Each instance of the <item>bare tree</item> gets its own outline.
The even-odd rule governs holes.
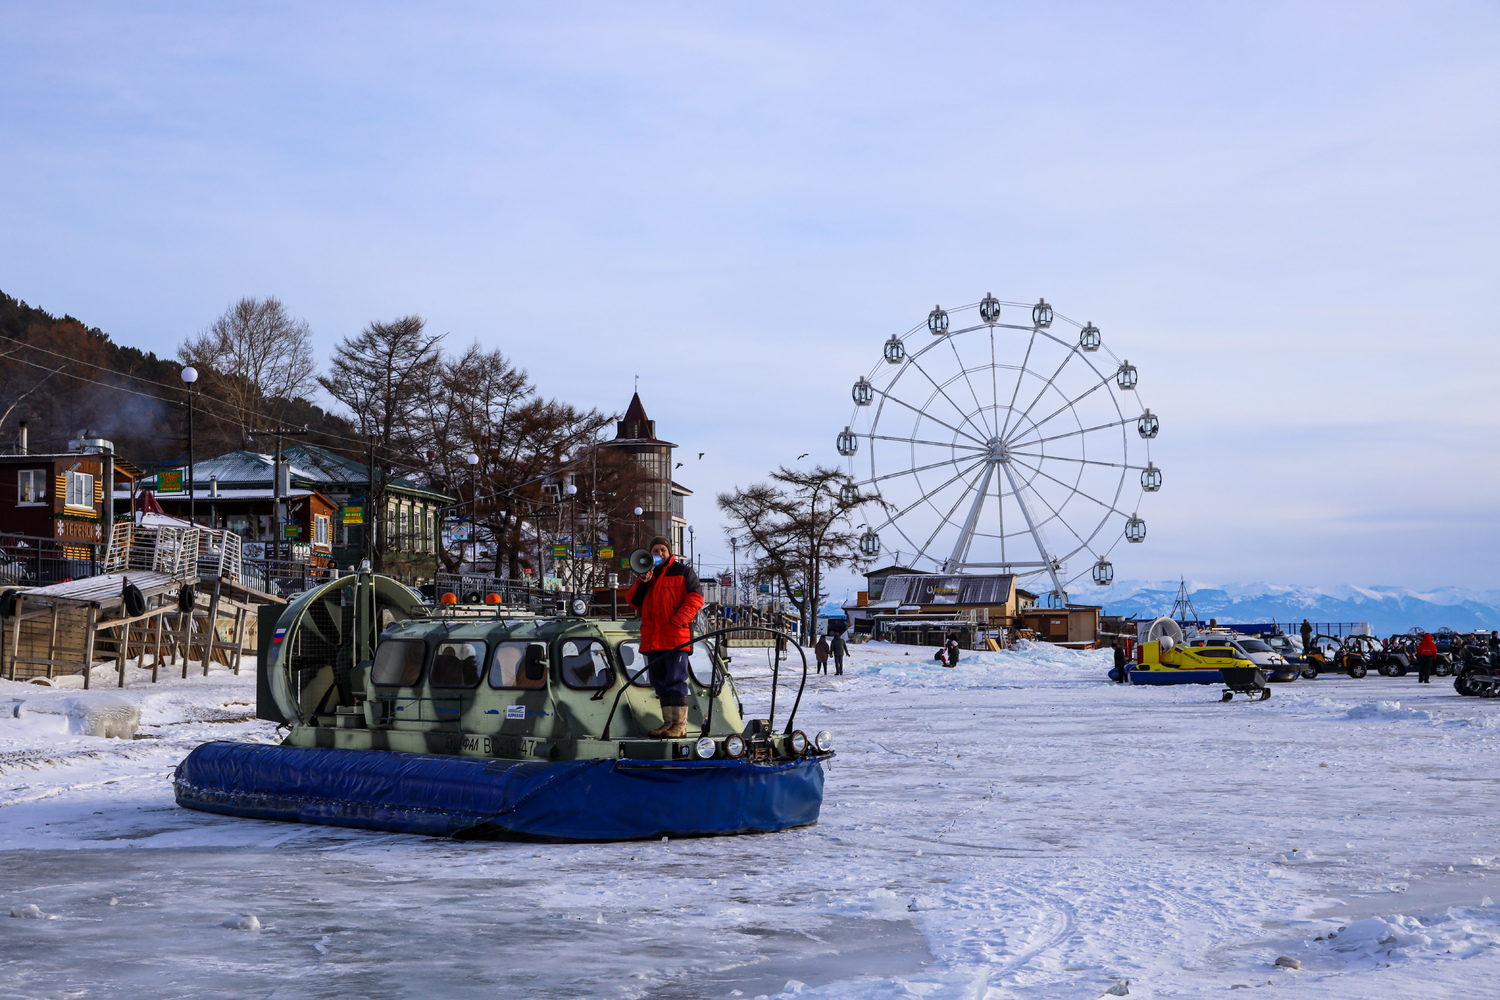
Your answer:
[[[781,467],[770,475],[771,481],[717,495],[717,504],[734,526],[732,533],[743,532],[757,551],[749,576],[755,582],[779,581],[788,596],[801,589],[802,598],[790,597],[802,620],[804,641],[810,641],[817,611],[824,599],[824,572],[847,564],[860,565],[865,561],[857,548],[858,536],[848,518],[857,505],[841,500],[840,488],[847,476],[840,470],[819,466],[806,472]]]
[[[429,444],[423,414],[439,390],[442,362],[439,347],[444,336],[425,333],[425,320],[412,314],[387,323],[374,321],[356,336],[344,338],[334,353],[329,374],[316,380],[331,396],[350,409],[361,433],[371,442],[371,464],[377,473],[369,495],[367,530],[372,532],[372,555],[379,570],[386,540],[382,538],[387,487],[395,468],[419,469]]]
[[[286,404],[307,395],[314,386],[314,366],[310,328],[304,320],[292,317],[278,298],[271,296],[263,299],[243,298],[234,303],[206,329],[185,341],[178,350],[183,362],[202,369],[202,391],[208,404],[207,411],[226,425],[237,428],[241,439],[262,420],[277,418]],[[225,404],[215,409],[213,399]]]

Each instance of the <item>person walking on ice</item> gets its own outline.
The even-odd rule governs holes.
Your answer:
[[[830,645],[830,649],[834,662],[836,675],[842,675],[844,658],[848,652],[848,647],[842,632],[834,633]]]

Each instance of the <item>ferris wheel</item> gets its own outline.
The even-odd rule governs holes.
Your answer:
[[[836,441],[839,453],[850,461],[841,497],[847,503],[863,503],[868,519],[859,546],[872,559],[885,547],[913,569],[955,574],[976,571],[1003,572],[1050,582],[1052,594],[1065,601],[1067,586],[1087,574],[1101,587],[1114,580],[1110,555],[1120,542],[1144,542],[1147,527],[1139,512],[1142,495],[1160,490],[1163,476],[1148,451],[1160,428],[1159,417],[1138,403],[1136,367],[1108,350],[1098,327],[1059,315],[1044,299],[1034,303],[1003,302],[988,294],[982,301],[950,310],[935,306],[924,323],[886,341],[881,361],[853,385],[854,414]],[[1089,565],[1069,577],[1081,559]]]

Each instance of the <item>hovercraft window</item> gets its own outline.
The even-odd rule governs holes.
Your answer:
[[[460,642],[440,643],[434,657],[429,683],[434,687],[472,687],[478,684],[480,670],[485,654],[485,647],[483,643]]]
[[[701,686],[706,687],[711,686],[714,666],[712,647],[706,642],[695,642],[691,648],[689,662],[690,670],[694,680]]]
[[[613,679],[607,652],[602,642],[569,640],[564,642],[561,647],[562,677],[566,686],[583,689],[609,688]]]
[[[491,657],[489,684],[492,688],[544,688],[547,682],[545,668],[546,648],[545,643],[506,642],[497,645]],[[525,663],[529,647],[538,650],[531,656],[536,665],[532,672],[534,676],[528,677]]]
[[[627,677],[633,676],[639,670],[641,675],[633,681],[634,686],[648,688],[652,687],[648,671],[641,669],[646,665],[640,657],[640,643],[635,641],[620,643],[618,649],[622,665],[624,666]]]
[[[397,686],[410,686],[415,684],[420,674],[425,652],[425,643],[419,640],[385,640],[378,646],[371,674],[371,682],[376,685]]]

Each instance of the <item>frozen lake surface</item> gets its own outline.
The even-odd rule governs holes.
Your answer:
[[[1241,988],[1336,998],[1495,997],[1500,976],[1500,704],[1459,698],[1446,680],[1329,677],[1276,686],[1270,702],[1220,704],[1218,687],[1135,689],[1106,682],[1107,655],[1046,648],[968,655],[956,670],[942,669],[913,647],[857,646],[845,677],[816,678],[802,704],[800,728],[832,730],[837,745],[819,825],[778,835],[602,845],[468,843],[226,818],[176,808],[169,772],[198,741],[227,738],[274,740],[274,728],[253,719],[254,676],[213,675],[151,685],[134,670],[123,695],[141,706],[140,739],[128,741],[69,734],[64,702],[78,692],[0,681],[0,1000],[67,997],[875,998],[1096,998],[1127,979],[1129,997],[1200,997]],[[1274,967],[1278,955],[1300,959],[1300,972]]]

